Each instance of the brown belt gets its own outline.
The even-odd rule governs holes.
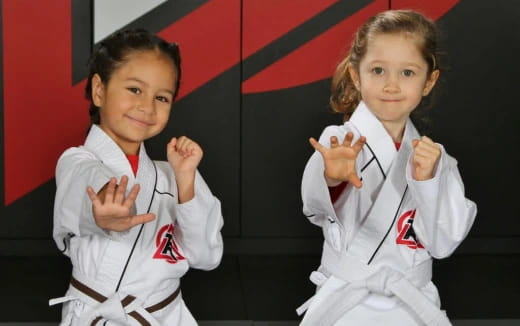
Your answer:
[[[80,291],[89,296],[98,302],[102,303],[108,299],[108,298],[101,294],[84,284],[72,277],[71,281],[71,285]],[[176,299],[180,292],[180,287],[178,287],[172,294],[163,300],[158,303],[153,305],[146,308],[145,309],[147,312],[152,313],[165,307]],[[151,325],[141,314],[136,311],[133,311],[128,314],[144,326],[149,326]],[[131,295],[127,295],[121,302],[123,307],[125,307],[137,298]],[[93,326],[102,319],[102,317],[98,317],[92,321],[91,326]]]

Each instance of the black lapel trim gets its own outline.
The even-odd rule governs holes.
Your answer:
[[[368,262],[367,265],[369,265],[372,261],[382,245],[385,240],[390,232],[396,220],[404,200],[408,187],[408,185],[407,185],[403,193],[401,200],[397,209],[394,217],[392,223],[388,229],[385,235],[381,241],[371,257]]]
[[[144,224],[141,224],[138,234],[134,242],[130,253],[128,257],[121,275],[116,288],[115,291],[119,291],[118,290],[121,284],[123,278],[125,274],[131,258],[135,249],[137,243],[143,230]],[[150,212],[151,206],[153,202],[157,185],[157,178],[158,180],[157,169],[154,162],[152,162],[154,167],[155,175],[154,187],[147,212],[148,213]]]
[[[371,148],[368,143],[365,143],[365,144],[369,149],[377,163],[380,170],[382,174],[384,179],[386,179],[386,175],[382,167],[382,166],[377,158],[377,157],[374,152]]]

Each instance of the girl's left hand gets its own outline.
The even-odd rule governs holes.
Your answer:
[[[176,175],[193,174],[197,168],[203,156],[203,152],[200,146],[195,142],[187,137],[183,136],[177,139],[178,138],[173,137],[167,146],[167,158]]]
[[[413,164],[413,176],[415,180],[420,181],[428,180],[433,178],[435,168],[440,158],[441,154],[441,150],[439,145],[435,143],[429,138],[423,135],[420,139],[414,139],[412,142],[414,149],[412,160]]]

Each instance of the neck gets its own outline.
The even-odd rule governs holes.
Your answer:
[[[129,144],[123,144],[117,143],[125,154],[126,155],[137,155],[139,154],[140,144],[131,143]]]
[[[407,121],[401,122],[396,122],[382,121],[382,123],[385,129],[391,137],[395,143],[401,143],[403,138],[406,122]]]
[[[113,132],[113,131],[108,128],[107,128],[102,124],[100,124],[99,127],[117,144],[126,155],[137,155],[139,152],[140,147],[141,143],[137,141],[133,141],[119,136]]]

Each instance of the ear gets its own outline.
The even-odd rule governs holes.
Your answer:
[[[359,92],[360,90],[360,81],[359,74],[355,68],[351,65],[349,64],[348,68],[347,68],[350,75],[352,81],[353,81],[355,87]]]
[[[440,73],[441,72],[437,69],[433,71],[432,72],[426,82],[422,93],[423,96],[427,96],[433,88],[435,85],[439,77]]]
[[[105,86],[100,76],[96,73],[97,74],[94,74],[91,80],[91,95],[94,106],[95,104],[97,107],[101,107],[103,102],[104,102],[105,96]]]

